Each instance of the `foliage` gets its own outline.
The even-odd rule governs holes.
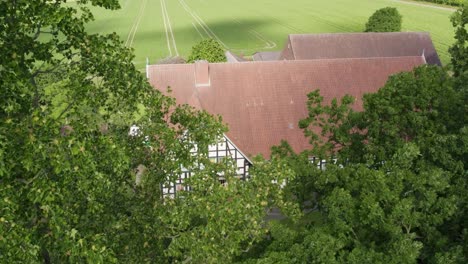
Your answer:
[[[384,160],[407,142],[416,142],[421,150],[424,157],[448,169],[457,171],[461,169],[460,159],[458,155],[453,156],[446,151],[453,151],[447,148],[451,144],[457,145],[454,135],[459,133],[464,124],[463,101],[460,92],[453,87],[453,80],[442,68],[422,66],[409,73],[402,73],[390,78],[386,85],[377,94],[364,95],[364,107],[366,111],[360,117],[361,126],[367,129],[365,140],[367,139],[366,150],[377,162]]]
[[[451,55],[451,61],[453,68],[455,76],[468,75],[468,48],[467,44],[468,38],[468,31],[467,27],[468,23],[468,2],[466,2],[464,7],[457,10],[451,17],[451,21],[455,29],[455,43],[450,47],[449,51]]]
[[[443,235],[435,229],[457,214],[457,196],[451,189],[451,182],[453,175],[434,166],[428,165],[424,167],[418,164],[421,160],[419,151],[416,145],[409,143],[401,149],[379,169],[370,168],[364,164],[353,164],[343,167],[329,165],[325,171],[316,171],[308,180],[313,182],[315,189],[320,195],[319,210],[324,219],[319,223],[297,226],[304,229],[297,234],[287,226],[281,226],[282,232],[293,232],[287,236],[271,233],[270,243],[256,256],[250,258],[251,263],[268,263],[280,257],[285,260],[277,263],[382,263],[413,263],[419,260],[428,261],[435,261],[438,257],[433,253],[444,254],[445,250],[431,247],[441,243]],[[463,255],[459,252],[452,257],[460,259]],[[413,167],[419,167],[418,172],[413,171]],[[280,249],[277,245],[283,245]]]
[[[417,0],[415,1],[430,2],[438,4],[450,5],[455,6],[459,6],[463,5],[466,1],[467,0]]]
[[[397,9],[392,7],[386,7],[378,10],[373,13],[366,24],[365,32],[397,32],[401,31],[402,17],[399,13]]]
[[[313,148],[312,154],[313,154],[317,157],[322,158],[330,156],[330,152],[337,148],[345,147],[346,141],[349,141],[349,135],[348,131],[350,128],[347,124],[343,123],[344,119],[353,114],[353,112],[350,107],[355,99],[347,95],[342,98],[340,102],[335,98],[330,102],[330,105],[323,105],[323,97],[320,95],[319,90],[315,90],[307,95],[308,97],[307,103],[308,117],[299,121],[299,128],[304,129],[304,135],[310,138],[310,143]],[[319,134],[316,130],[320,130]]]
[[[174,100],[153,89],[142,74],[134,68],[132,51],[125,48],[116,34],[103,35],[89,34],[85,31],[85,24],[93,19],[88,7],[92,5],[112,9],[118,8],[118,0],[82,0],[70,5],[60,1],[40,1],[17,0],[0,2],[0,140],[0,262],[4,263],[166,263],[170,262],[229,259],[246,249],[264,232],[263,219],[267,208],[275,204],[297,214],[295,207],[284,200],[284,195],[278,185],[286,177],[294,178],[292,172],[279,162],[269,163],[260,161],[249,182],[241,182],[232,177],[232,164],[211,164],[204,153],[189,154],[196,144],[200,150],[217,141],[225,129],[218,118],[186,106],[177,106]],[[161,185],[178,176],[182,167],[193,167],[197,174],[188,182],[195,191],[172,199],[161,199]],[[224,187],[215,180],[221,172],[229,178],[228,185]],[[137,124],[141,131],[134,136],[129,136],[129,126]],[[146,173],[137,175],[135,170],[140,164],[146,168]]]
[[[467,83],[463,62],[467,55],[459,51],[466,43],[466,39],[462,36],[451,50],[457,63],[453,63],[455,77],[442,68],[431,66],[422,66],[408,73],[401,73],[390,77],[385,86],[376,93],[363,96],[364,112],[351,111],[352,98],[344,97],[341,101],[333,100],[330,105],[324,105],[318,90],[309,94],[307,104],[309,115],[298,123],[311,142],[312,150],[296,155],[285,142],[273,148],[273,153],[285,160],[298,175],[288,186],[301,203],[305,202],[299,198],[315,193],[316,202],[323,221],[308,224],[283,225],[279,228],[285,235],[273,232],[259,244],[255,255],[245,254],[240,261],[246,263],[450,263],[465,263],[468,250],[465,242],[468,237],[468,197],[466,193],[468,182],[466,171],[468,156],[468,128],[466,124],[466,99]],[[306,164],[304,155],[317,155],[321,157],[337,157],[337,165],[329,164],[324,171],[317,170],[315,164]],[[466,12],[460,9],[453,20],[459,31]]]
[[[255,241],[261,240],[267,230],[264,226],[265,208],[273,206],[274,204],[293,217],[299,213],[292,203],[284,200],[280,184],[288,177],[293,178],[292,172],[281,162],[268,162],[258,160],[252,173],[254,177],[248,182],[233,177],[234,171],[229,175],[224,169],[227,181],[224,186],[219,184],[218,179],[209,174],[198,174],[186,183],[194,189],[183,194],[183,200],[178,199],[167,202],[176,205],[174,210],[168,212],[165,225],[173,232],[173,241],[169,247],[168,252],[174,259],[187,260],[197,263],[206,261],[212,263],[223,261],[228,262],[232,257],[250,249]],[[272,185],[272,179],[277,183]]]
[[[205,60],[209,62],[225,62],[226,58],[223,47],[214,39],[205,39],[200,42],[192,47],[192,51],[187,60],[187,62],[192,63],[198,60]]]
[[[272,152],[272,156],[285,162],[294,172],[295,178],[289,180],[287,185],[285,191],[292,193],[292,199],[300,205],[302,210],[307,210],[315,206],[315,199],[314,186],[307,179],[312,176],[315,170],[311,166],[311,161],[308,160],[311,153],[306,151],[297,155],[288,143],[289,142],[282,140],[279,146],[274,146],[271,148]]]
[[[273,232],[259,244],[256,255],[244,255],[240,261],[247,263],[465,263],[468,255],[468,248],[465,242],[468,237],[468,197],[465,191],[468,187],[467,167],[468,153],[468,129],[466,121],[466,98],[467,82],[463,81],[465,76],[453,76],[445,69],[433,66],[421,66],[410,72],[397,74],[389,78],[385,86],[374,94],[368,94],[363,97],[364,112],[351,111],[351,99],[345,96],[340,103],[334,99],[330,105],[323,105],[323,99],[317,91],[310,93],[307,104],[309,113],[299,124],[307,137],[311,138],[312,150],[305,155],[320,155],[337,158],[337,164],[329,163],[324,171],[317,170],[315,164],[306,165],[301,155],[293,153],[286,143],[275,147],[273,151],[299,173],[290,184],[292,191],[296,197],[303,197],[316,192],[318,211],[324,220],[310,224],[285,225],[281,228],[288,236]],[[294,230],[301,230],[298,235]],[[285,247],[273,246],[279,244]]]

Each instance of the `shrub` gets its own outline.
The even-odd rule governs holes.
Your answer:
[[[456,6],[462,6],[465,0],[418,0],[416,1],[430,2],[440,4]]]
[[[366,22],[366,27],[365,32],[397,32],[401,30],[402,18],[397,9],[390,7],[386,7],[376,11],[369,19],[367,23]]]
[[[225,62],[226,58],[223,47],[214,39],[205,39],[200,42],[192,47],[192,51],[188,58],[187,62],[191,63],[198,60],[205,60],[209,62]]]

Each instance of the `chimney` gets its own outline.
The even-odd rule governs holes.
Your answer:
[[[210,86],[209,64],[206,60],[195,61],[195,86],[198,87]]]

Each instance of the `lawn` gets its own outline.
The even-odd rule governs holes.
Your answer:
[[[187,57],[192,46],[203,38],[211,37],[217,39],[227,48],[237,53],[249,55],[257,51],[279,50],[283,47],[287,35],[293,33],[358,32],[363,31],[366,20],[376,9],[388,6],[397,7],[403,17],[403,31],[426,31],[430,32],[441,59],[445,64],[449,62],[448,48],[453,41],[453,29],[450,22],[450,15],[454,11],[425,6],[420,6],[410,2],[388,0],[232,0],[121,0],[121,9],[117,11],[109,11],[98,8],[93,9],[96,19],[87,29],[91,32],[117,32],[125,44],[135,49],[135,63],[139,69],[143,69],[147,58],[153,63],[162,58],[177,55]]]

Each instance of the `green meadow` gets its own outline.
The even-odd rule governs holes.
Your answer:
[[[115,32],[120,35],[124,43],[135,50],[135,64],[140,69],[144,69],[146,58],[153,64],[159,59],[179,55],[186,58],[192,46],[204,38],[215,38],[227,49],[239,54],[250,55],[257,51],[270,51],[282,49],[288,34],[295,33],[358,32],[362,31],[369,16],[377,9],[388,6],[397,7],[403,17],[403,31],[429,31],[443,63],[449,63],[449,56],[447,51],[453,40],[453,29],[450,22],[450,16],[453,10],[447,8],[421,5],[421,3],[393,0],[232,0],[121,0],[121,10],[110,11],[99,8],[93,8],[96,20],[88,26],[88,31],[106,33]]]

